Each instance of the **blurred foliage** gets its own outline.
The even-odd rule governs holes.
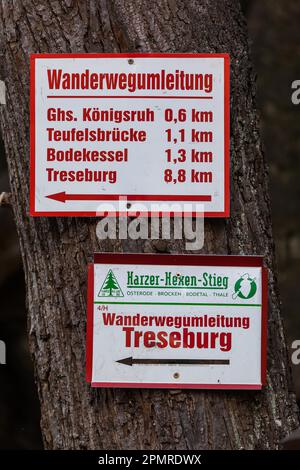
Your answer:
[[[299,33],[300,11],[300,0],[290,0],[286,2],[279,0],[252,0],[248,5],[248,26],[254,64],[257,75],[257,98],[258,108],[261,113],[261,126],[266,158],[270,169],[270,185],[275,246],[277,255],[279,282],[284,318],[287,329],[289,347],[294,339],[300,339],[300,316],[299,312],[300,294],[298,283],[300,276],[300,127],[300,106],[295,106],[291,101],[291,85],[294,80],[300,79],[300,37]],[[300,400],[300,365],[293,368],[298,400]]]

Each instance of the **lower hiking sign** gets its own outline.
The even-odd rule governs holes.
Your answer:
[[[87,354],[87,380],[93,387],[205,388],[260,389],[265,382],[266,364],[267,275],[261,257],[249,256],[154,255],[140,254],[95,254],[94,263],[89,266],[88,289]]]

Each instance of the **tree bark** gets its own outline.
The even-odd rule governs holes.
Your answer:
[[[288,362],[276,282],[266,166],[261,147],[255,103],[255,84],[250,62],[245,24],[237,0],[214,1],[210,0],[89,0],[17,0],[0,4],[0,38],[2,54],[0,58],[0,79],[6,82],[6,105],[0,106],[1,125],[7,156],[15,218],[20,241],[27,286],[29,342],[34,363],[41,408],[41,424],[45,447],[51,449],[261,449],[277,448],[281,439],[299,425],[298,414],[293,394],[290,390]],[[131,241],[98,241],[96,235],[96,220],[88,218],[29,218],[29,54],[40,52],[137,52],[229,52],[231,56],[231,216],[229,220],[211,220],[206,222],[204,253],[227,254],[263,254],[269,269],[268,380],[264,391],[191,391],[92,389],[85,382],[85,342],[87,265],[94,251],[137,252],[158,250],[155,242]],[[166,252],[183,252],[185,244],[173,240],[166,245]]]

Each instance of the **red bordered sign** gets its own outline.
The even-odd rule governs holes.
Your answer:
[[[87,381],[94,387],[224,389],[261,389],[266,379],[267,317],[267,271],[260,256],[153,255],[147,254],[103,254],[94,255],[94,263],[89,265],[88,278],[87,353]]]
[[[76,216],[119,215],[162,215],[170,213],[211,217],[229,217],[229,189],[229,54],[32,54],[31,59],[31,138],[30,215],[35,216]]]

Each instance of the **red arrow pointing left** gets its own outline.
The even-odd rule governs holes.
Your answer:
[[[45,197],[64,203],[69,200],[118,200],[122,197],[126,197],[127,196],[117,195],[110,195],[88,194],[67,194],[64,192],[59,192]],[[130,199],[134,199],[135,197],[130,196]]]
[[[59,192],[45,197],[64,203],[68,200],[120,200],[121,198],[125,198],[131,200],[150,200],[154,201],[169,200],[180,200],[180,196],[156,195],[151,195],[147,196],[143,195],[125,195],[91,194],[67,194],[64,192]],[[190,196],[190,200],[203,201],[211,201],[212,197],[209,195],[198,195],[196,196]]]
[[[58,192],[60,193],[56,193],[51,195],[45,196],[48,198],[65,203],[66,199],[66,193],[64,192]]]

